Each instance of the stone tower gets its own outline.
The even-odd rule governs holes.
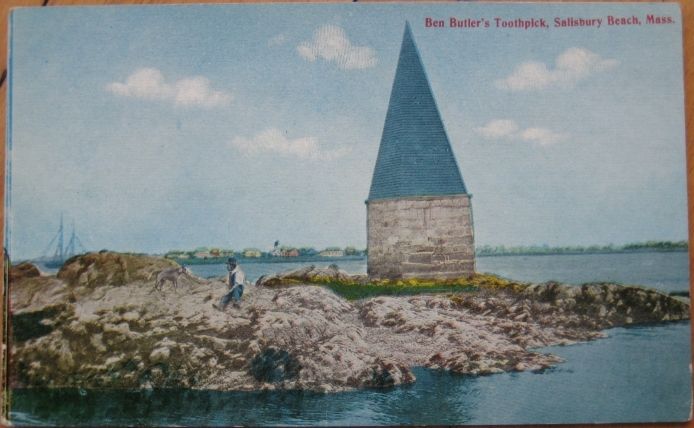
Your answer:
[[[475,265],[471,195],[468,194],[446,133],[423,66],[409,26],[406,24],[396,72],[367,204],[368,275],[372,278],[452,278],[468,276],[474,273]]]

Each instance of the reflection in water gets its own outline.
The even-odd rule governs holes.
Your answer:
[[[451,423],[465,423],[470,421],[471,408],[479,398],[479,391],[475,390],[475,380],[422,369],[414,369],[419,381],[414,385],[384,390],[367,390],[333,394],[293,391],[229,392],[177,390],[120,391],[108,390],[92,390],[83,395],[76,389],[37,390],[14,390],[12,398],[13,422],[17,424],[61,424],[82,425],[107,424],[148,425],[230,425],[234,424],[253,425],[283,424],[296,425],[312,424],[327,425],[421,424],[436,421]],[[457,377],[458,382],[450,382]]]

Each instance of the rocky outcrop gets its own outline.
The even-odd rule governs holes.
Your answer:
[[[89,253],[85,255],[72,257],[65,262],[57,274],[57,278],[62,280],[72,286],[92,287],[105,285],[112,286],[118,286],[137,281],[148,281],[154,273],[158,272],[167,267],[177,266],[175,262],[164,258],[102,251],[98,253]]]
[[[552,282],[540,285],[533,285],[525,289],[521,295],[535,302],[544,303],[558,311],[565,313],[569,324],[587,328],[598,329],[635,324],[653,323],[666,321],[688,319],[690,307],[688,303],[652,289],[633,286],[624,286],[608,283],[591,283],[576,287]],[[544,325],[550,325],[553,321],[545,317],[537,321]]]
[[[21,280],[25,278],[37,277],[41,275],[40,271],[36,266],[31,263],[27,262],[23,262],[15,266],[11,266],[9,270],[9,281],[17,281]]]
[[[287,388],[333,391],[372,386],[388,386],[414,381],[414,377],[407,366],[373,353],[358,320],[356,307],[319,286],[275,290],[247,287],[241,310],[230,307],[222,313],[211,306],[228,290],[222,281],[183,277],[177,290],[167,283],[161,292],[154,289],[154,273],[170,264],[167,260],[106,253],[88,255],[69,261],[56,277],[27,278],[11,283],[14,335],[12,381],[15,386],[148,388],[153,387],[186,387],[223,390],[243,390]],[[123,282],[125,273],[131,282]]]
[[[367,387],[389,387],[416,381],[410,367],[423,366],[474,375],[511,371],[542,370],[559,362],[557,357],[532,350],[541,346],[573,343],[602,337],[601,329],[612,326],[688,318],[688,304],[651,290],[607,284],[592,284],[577,288],[560,284],[522,285],[496,281],[473,292],[345,300],[323,286],[301,284],[296,277],[318,282],[346,281],[357,288],[364,277],[351,277],[335,268],[302,268],[283,278],[295,286],[283,286],[282,274],[267,278],[246,288],[241,307],[220,312],[211,306],[228,290],[222,280],[181,277],[177,290],[167,283],[160,292],[154,288],[155,273],[173,263],[161,258],[105,253],[84,255],[68,261],[57,276],[25,276],[11,282],[13,340],[11,378],[14,387],[194,388],[223,390],[294,389],[337,391]]]

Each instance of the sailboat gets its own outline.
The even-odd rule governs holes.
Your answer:
[[[60,268],[66,260],[78,253],[78,247],[83,252],[87,252],[76,233],[74,223],[73,221],[71,234],[66,245],[64,238],[64,228],[63,215],[61,214],[59,230],[48,245],[44,254],[48,254],[51,249],[54,249],[53,254],[49,256],[46,256],[41,259],[42,264],[49,268]]]

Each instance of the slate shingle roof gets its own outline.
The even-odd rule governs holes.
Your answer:
[[[447,195],[467,193],[464,183],[439,114],[431,89],[409,26],[406,24],[398,63],[369,195],[369,200],[414,196]]]

